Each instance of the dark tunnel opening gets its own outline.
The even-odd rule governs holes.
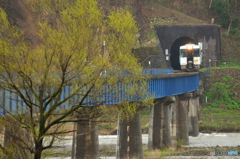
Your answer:
[[[181,69],[179,61],[179,50],[180,46],[184,45],[188,43],[192,43],[197,44],[193,41],[194,40],[188,37],[180,37],[182,38],[177,38],[179,39],[175,40],[171,47],[170,53],[171,57],[170,56],[171,65],[174,70],[181,70]]]

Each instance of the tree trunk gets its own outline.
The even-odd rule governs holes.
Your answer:
[[[231,30],[232,18],[228,27],[227,37],[228,35],[229,37],[230,28]]]
[[[42,143],[43,145],[43,139],[40,139],[40,141],[36,143],[35,144],[35,148],[34,159],[41,159],[41,155],[43,150],[42,147],[43,149]]]
[[[213,0],[211,0],[209,5],[209,9],[211,9],[212,1]]]
[[[36,149],[36,152],[34,154],[34,159],[41,159],[42,150],[40,150]]]

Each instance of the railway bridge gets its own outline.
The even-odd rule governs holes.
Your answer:
[[[203,89],[201,79],[204,76],[198,72],[191,72],[173,73],[173,69],[167,69],[159,71],[156,69],[151,69],[151,78],[148,83],[149,87],[149,92],[154,95],[154,104],[150,109],[149,127],[148,136],[148,150],[161,149],[165,147],[176,146],[178,142],[182,142],[185,145],[189,145],[189,135],[193,136],[197,136],[199,133],[198,121],[199,115],[199,97],[202,93]],[[142,134],[140,113],[136,113],[131,121],[123,120],[119,120],[117,133],[118,137],[117,141],[116,154],[117,159],[132,158],[134,157],[142,159],[143,157]],[[93,132],[89,135],[80,135],[84,130],[84,126],[80,124],[74,126],[78,129],[73,137],[72,159],[85,158],[87,156],[90,158],[99,158],[98,143],[97,131]],[[87,138],[92,140],[88,143],[82,143],[82,141],[86,141]],[[97,126],[91,123],[92,128],[97,130]],[[205,75],[209,74],[210,68]]]
[[[149,87],[148,92],[154,96],[154,105],[150,108],[149,131],[149,139],[148,148],[149,150],[158,149],[175,145],[180,141],[185,145],[189,145],[189,135],[197,136],[199,132],[198,126],[199,108],[199,96],[202,92],[201,81],[199,72],[191,72],[173,73],[173,69],[147,69],[142,71],[147,73],[152,76],[148,82]],[[142,135],[141,128],[140,113],[137,113],[129,122],[120,120],[118,123],[118,142],[116,150],[116,155],[119,159],[131,157],[143,158]],[[76,122],[74,126],[76,130],[73,135],[72,159],[80,159],[87,158],[91,159],[100,158],[99,149],[97,125],[89,120],[87,125],[93,130],[89,133],[84,133],[86,130],[86,125]],[[19,99],[10,92],[6,90],[0,90],[0,94],[1,98],[0,101],[6,110],[19,112],[20,107],[25,107],[24,102]],[[115,104],[119,101],[116,99],[106,104]],[[63,91],[62,99],[68,91]],[[137,102],[141,101],[141,98],[134,101]],[[91,99],[87,99],[89,104]],[[88,106],[95,106],[90,104]],[[67,90],[70,87],[66,87]]]
[[[148,149],[151,150],[157,149],[161,149],[165,147],[176,146],[178,142],[182,142],[184,146],[185,145],[189,145],[189,135],[193,136],[197,136],[199,133],[198,121],[199,115],[199,97],[202,93],[203,89],[201,79],[201,75],[197,72],[193,72],[189,73],[179,73],[157,74],[152,76],[149,82],[150,87],[150,91],[155,94],[154,104],[150,109],[149,127],[148,136]],[[129,157],[143,158],[142,141],[142,137],[140,117],[140,113],[135,115],[133,120],[129,122],[129,127],[126,121],[119,121],[118,126],[118,140],[116,152],[116,155],[118,159],[124,158],[128,157],[127,147],[129,146]],[[128,144],[128,142],[128,135],[130,139]],[[129,134],[128,133],[129,128]]]

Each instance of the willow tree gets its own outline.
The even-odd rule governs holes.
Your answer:
[[[28,134],[28,141],[14,131],[8,134],[13,138],[15,144],[10,145],[9,149],[0,145],[3,155],[14,158],[17,146],[19,149],[18,157],[26,158],[30,152],[36,159],[40,159],[43,151],[52,147],[56,136],[60,134],[68,133],[70,131],[60,128],[65,122],[78,122],[80,119],[71,118],[74,113],[85,108],[94,107],[98,107],[98,112],[85,111],[89,117],[97,117],[106,113],[110,109],[104,109],[104,105],[111,104],[118,104],[118,107],[110,107],[117,111],[121,111],[134,113],[137,107],[129,106],[128,103],[141,98],[142,102],[147,102],[146,97],[146,81],[141,72],[141,68],[136,60],[131,53],[131,49],[136,47],[137,42],[136,35],[138,31],[136,24],[131,14],[127,11],[123,9],[110,12],[108,15],[104,15],[95,0],[78,0],[74,1],[58,0],[58,4],[53,0],[28,0],[27,4],[36,16],[36,24],[38,27],[38,35],[40,43],[33,46],[25,41],[23,32],[9,22],[6,13],[0,9],[0,78],[2,121],[6,125],[14,125],[14,129],[22,132],[22,134]],[[43,143],[45,136],[52,136],[51,141],[46,144]],[[106,45],[103,49],[103,41],[105,41]]]

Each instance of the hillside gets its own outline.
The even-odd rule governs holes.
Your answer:
[[[169,1],[163,0],[98,0],[99,4],[103,11],[107,13],[113,9],[126,8],[131,11],[135,18],[139,26],[140,30],[140,36],[139,38],[141,46],[146,47],[155,47],[158,42],[155,33],[151,26],[156,25],[206,25],[210,24],[213,19],[214,23],[220,25],[221,22],[217,15],[214,14],[209,8],[210,3],[209,0],[200,0],[202,1],[194,0],[167,0]],[[35,22],[36,15],[36,11],[32,12],[26,4],[30,0],[0,0],[0,7],[4,9],[13,23],[23,30],[25,34],[25,38],[33,44],[38,44],[37,32],[37,28]],[[240,57],[240,46],[237,44],[240,42],[240,38],[232,35],[226,36],[227,29],[221,28],[222,40],[222,61],[232,62],[233,59],[239,61]]]
[[[104,11],[107,12],[112,9],[115,8],[125,7],[129,9],[135,17],[139,25],[140,29],[140,39],[142,47],[155,47],[157,43],[157,38],[155,35],[155,30],[151,29],[153,25],[206,25],[211,24],[211,20],[215,24],[221,26],[221,22],[218,16],[213,13],[209,8],[210,2],[209,0],[203,0],[199,1],[195,0],[191,1],[187,0],[151,0],[131,0],[127,1],[115,0],[100,0],[100,4]],[[221,38],[222,42],[221,47],[222,61],[233,62],[240,61],[240,46],[237,44],[240,42],[240,38],[236,36],[232,35],[226,36],[227,29],[221,28]]]
[[[142,46],[156,46],[157,42],[157,38],[155,35],[155,30],[153,30],[151,26],[158,25],[206,25],[209,23],[202,21],[204,20],[194,18],[183,13],[179,11],[166,7],[159,1],[155,0],[156,1],[138,1],[126,2],[118,1],[107,3],[107,1],[101,1],[100,5],[101,5],[104,11],[107,12],[112,9],[114,8],[116,9],[120,7],[124,7],[130,10],[135,17],[139,25],[140,29],[140,34],[141,34],[140,38],[142,42]]]

